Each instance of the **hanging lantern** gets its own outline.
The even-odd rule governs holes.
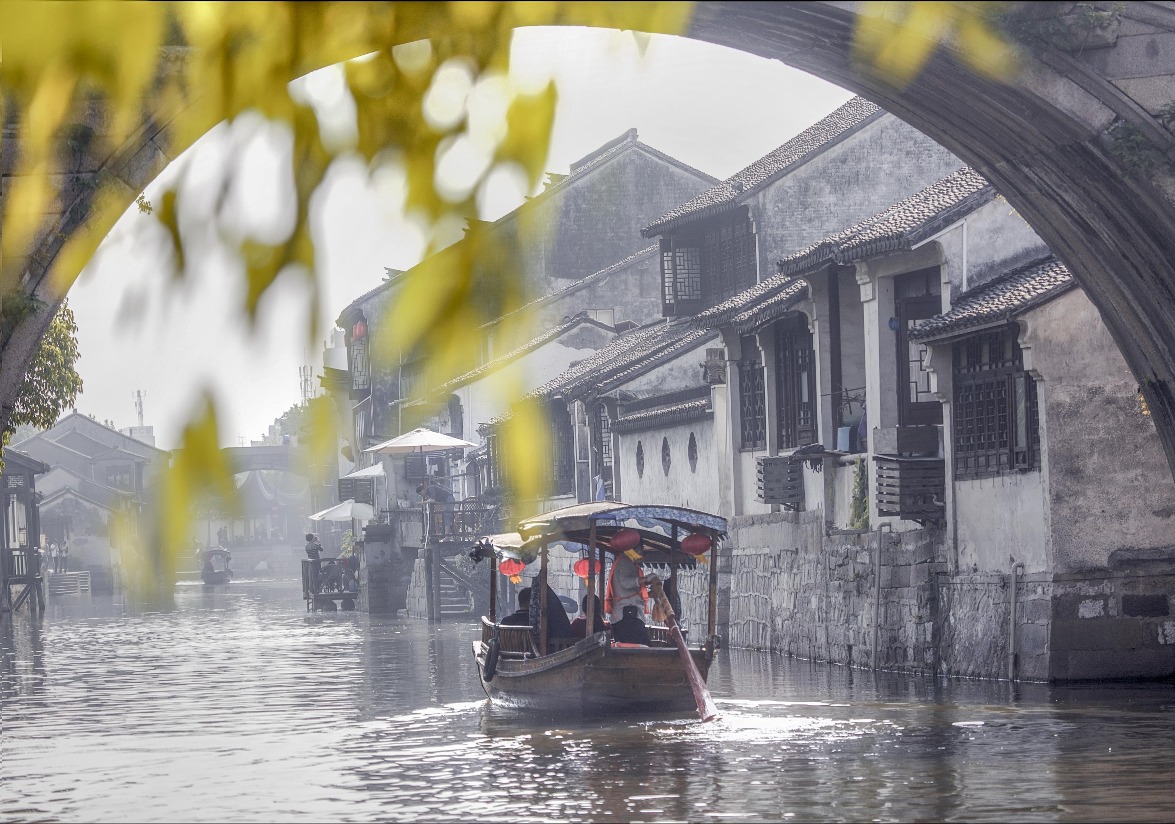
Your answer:
[[[699,533],[695,533],[688,536],[680,542],[680,547],[683,552],[695,556],[701,556],[706,554],[711,548],[713,544],[712,539],[707,535]]]
[[[365,320],[361,319],[353,326],[352,334],[352,338],[358,340],[365,339],[367,334],[367,326]]]
[[[640,533],[632,529],[621,529],[613,535],[609,545],[614,552],[627,552],[631,550],[635,550],[641,541]]]
[[[520,574],[526,566],[518,559],[507,558],[499,562],[498,569],[501,574],[508,576],[511,583],[517,584],[521,582]]]
[[[574,574],[586,580],[593,570],[598,575],[602,569],[598,561],[585,557],[580,559],[574,564],[573,568]]]

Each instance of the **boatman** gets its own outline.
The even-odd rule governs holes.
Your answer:
[[[648,595],[643,570],[625,553],[617,555],[611,570],[606,591],[604,607],[610,622],[617,622],[623,618],[623,610],[626,605],[635,605],[642,614],[647,613],[647,603]]]

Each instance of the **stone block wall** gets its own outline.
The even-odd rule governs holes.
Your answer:
[[[1059,680],[1168,677],[1175,673],[1175,573],[1165,572],[1156,574],[1068,574],[1054,576],[1051,610],[1051,663],[1048,677]]]
[[[424,558],[415,559],[410,583],[407,594],[407,613],[409,617],[428,619],[427,580]]]
[[[861,666],[873,665],[875,612],[878,626],[877,666],[910,671],[934,671],[936,660],[937,578],[946,570],[941,534],[927,529],[898,534],[831,530],[826,534],[821,512],[782,512],[733,518],[731,534],[719,558],[718,633],[727,647],[769,650],[808,659]],[[704,621],[709,570],[702,568],[681,575],[683,611]],[[875,598],[875,561],[879,539],[882,544],[881,598]]]
[[[939,672],[944,675],[1005,679],[1009,677],[1009,627],[1011,603],[1010,574],[987,573],[942,576],[938,583],[943,619],[938,645],[940,651]],[[1024,680],[1047,680],[1049,676],[1049,643],[1052,590],[1051,575],[1043,573],[1017,578],[1016,675]]]

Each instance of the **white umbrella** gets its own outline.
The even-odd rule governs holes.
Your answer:
[[[334,521],[371,520],[374,516],[374,511],[372,505],[361,503],[357,503],[352,499],[348,499],[338,504],[308,517],[312,521]]]
[[[385,473],[382,464],[376,464],[370,467],[352,472],[342,477],[341,479],[359,479],[380,477],[384,477]]]
[[[459,447],[464,448],[475,447],[476,444],[424,428],[419,428],[364,450],[366,452],[393,455],[399,455],[420,452],[445,450]]]

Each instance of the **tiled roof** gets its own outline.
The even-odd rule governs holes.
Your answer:
[[[695,328],[712,329],[732,322],[742,328],[755,326],[781,314],[808,297],[808,282],[802,278],[782,275],[775,275],[696,315],[692,321]]]
[[[659,321],[633,330],[621,336],[601,350],[576,364],[532,392],[528,397],[553,396],[557,395],[570,398],[605,390],[612,385],[618,384],[691,348],[714,334],[709,330],[695,330],[687,320],[669,322]]]
[[[813,269],[829,261],[845,264],[888,252],[907,249],[944,228],[995,197],[995,191],[982,177],[967,166],[860,223],[836,233],[780,261],[778,270],[781,275],[796,275]]]
[[[537,298],[510,312],[483,324],[480,328],[484,329],[496,325],[505,319],[534,309],[544,304],[565,296],[606,277],[610,274],[642,258],[656,253],[659,248],[658,244],[653,244],[601,270],[572,283],[560,289]]]
[[[683,222],[733,207],[798,163],[831,143],[839,137],[882,111],[878,106],[860,97],[854,97],[836,110],[781,146],[729,178],[670,211],[642,230],[642,236],[653,237]]]
[[[650,146],[639,141],[636,129],[629,129],[621,136],[605,144],[574,164],[567,175],[550,174],[551,182],[540,192],[526,199],[521,205],[492,222],[476,221],[493,227],[506,223],[514,218],[529,204],[543,199],[574,184],[584,176],[623,152],[635,147],[642,151],[693,175],[704,181],[715,182],[714,177]],[[336,324],[345,329],[357,315],[362,303],[403,281],[407,273],[415,269],[419,264],[407,270],[386,269],[389,278],[352,301],[341,312]],[[463,239],[434,253],[428,260],[461,244]]]
[[[640,431],[651,428],[691,421],[711,416],[713,412],[710,398],[701,398],[621,416],[613,423],[613,430],[622,433]]]
[[[560,336],[574,327],[584,323],[594,325],[607,329],[605,325],[589,318],[582,312],[572,318],[548,330],[510,351],[437,387],[435,393],[446,394],[459,387],[469,383],[501,367],[519,357]]]
[[[924,340],[949,337],[974,329],[1008,321],[1020,314],[1076,286],[1076,282],[1065,265],[1051,255],[1015,269],[962,294],[950,311],[925,321],[910,333],[910,338]]]
[[[652,147],[639,141],[636,128],[631,128],[619,137],[611,141],[570,166],[570,173],[553,182],[536,195],[529,197],[523,205],[494,221],[492,226],[507,222],[529,203],[543,199],[573,184],[588,173],[631,148],[638,148],[705,181],[715,181],[714,177]]]

